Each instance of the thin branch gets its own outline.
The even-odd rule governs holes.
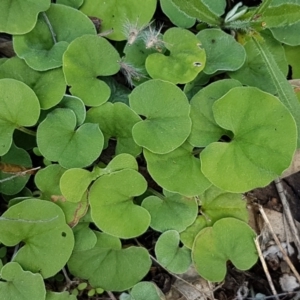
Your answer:
[[[27,134],[34,136],[36,136],[36,132],[24,127],[18,127],[15,129],[17,129]]]
[[[300,284],[300,276],[299,274],[292,263],[287,254],[283,248],[278,238],[274,232],[272,227],[261,205],[258,205],[259,210],[264,220],[270,231],[275,242],[282,253],[283,257],[283,258],[287,263],[293,273],[297,279]]]
[[[254,240],[257,251],[261,262],[270,287],[274,296],[275,299],[278,300],[279,300],[279,298],[276,290],[274,285],[272,281],[272,279],[268,270],[268,268],[262,253],[258,240],[259,236],[254,239]]]
[[[112,292],[108,291],[105,292],[109,295],[110,299],[114,300],[118,300],[117,299]]]
[[[28,173],[39,169],[42,167],[35,167],[37,168],[33,168],[26,170],[25,170],[21,172],[19,172],[15,174],[14,175],[0,180],[0,183],[2,183],[13,179],[14,178],[22,176],[24,176]]]

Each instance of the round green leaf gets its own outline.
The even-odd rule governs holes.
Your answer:
[[[13,37],[14,50],[19,57],[25,60],[30,67],[36,70],[42,71],[60,67],[62,64],[62,57],[70,42],[79,37],[85,34],[96,34],[96,30],[91,20],[81,12],[73,8],[64,5],[56,4],[51,4],[51,7],[46,12],[39,15],[36,25],[33,30],[26,34]],[[51,33],[51,29],[55,36],[53,37]]]
[[[201,31],[197,34],[197,38],[201,41],[202,45],[205,50],[206,54],[206,63],[205,67],[203,71],[207,74],[213,74],[218,71],[233,71],[237,70],[244,64],[246,57],[246,53],[242,45],[237,42],[234,37],[226,33],[220,29],[215,29],[211,28],[209,29],[205,29]]]
[[[179,9],[179,7],[175,5],[173,1],[171,0],[160,0],[160,5],[162,10],[166,16],[170,19],[173,24],[179,27],[184,28],[189,28],[193,26],[194,26],[196,19],[189,16]]]
[[[146,67],[147,71],[152,78],[165,80],[176,84],[180,83],[182,84],[190,82],[196,77],[198,73],[202,71],[205,65],[206,57],[205,51],[202,48],[201,44],[195,35],[186,29],[176,28],[170,28],[164,33],[163,39],[165,46],[170,52],[168,56],[158,53],[150,54],[146,60]]]
[[[141,147],[137,145],[133,139],[132,134],[132,127],[138,122],[142,119],[128,106],[120,102],[114,103],[115,104],[108,102],[96,108],[91,108],[87,113],[86,122],[94,123],[98,123],[100,128],[104,135],[105,143],[105,147],[107,147],[109,139],[113,137],[117,139],[117,143],[115,153],[117,155],[121,153],[127,153],[137,157],[141,152]]]
[[[133,24],[140,28],[149,23],[153,16],[156,9],[157,0],[145,0],[141,2],[134,0],[127,0],[121,4],[116,0],[107,1],[103,0],[85,0],[83,5],[80,8],[80,10],[89,16],[97,17],[103,21],[101,25],[101,32],[109,32],[107,38],[118,41],[128,38],[125,33],[126,29],[126,24]]]
[[[51,161],[57,161],[62,166],[66,168],[86,167],[98,158],[102,150],[104,139],[102,134],[97,124],[86,123],[77,128],[76,127],[76,117],[74,112],[70,109],[58,108],[48,114],[46,118],[39,126],[37,132],[37,143],[40,151],[44,157]]]
[[[187,271],[191,264],[191,251],[187,248],[183,246],[181,249],[179,246],[180,240],[179,233],[174,230],[170,230],[163,233],[158,239],[155,246],[155,252],[158,262],[165,268],[176,274],[181,274]]]
[[[184,143],[191,131],[191,121],[189,117],[190,107],[187,99],[184,93],[177,87],[170,83],[159,80],[151,80],[142,84],[133,90],[129,97],[130,105],[133,110],[138,114],[147,118],[139,122],[133,126],[132,132],[135,142],[139,145],[155,153],[164,154],[172,151]]]
[[[179,232],[184,230],[194,222],[197,216],[198,212],[198,205],[195,198],[188,198],[178,194],[169,193],[165,191],[166,196],[161,198],[154,196],[150,196],[145,199],[142,203],[143,207],[148,210],[151,216],[151,221],[150,225],[154,230],[162,232],[173,229]]]
[[[24,271],[18,263],[14,262],[9,262],[1,268],[0,277],[1,278],[0,285],[0,299],[19,300],[27,300],[29,299],[34,300],[38,300],[45,299],[46,292],[43,279],[40,274],[35,274],[29,271]]]
[[[11,177],[17,174],[13,173],[5,173],[0,171],[0,192],[7,195],[13,195],[19,193],[25,186],[30,176],[29,174],[25,175],[20,175],[9,180],[1,182],[1,180]],[[30,155],[24,150],[15,146],[16,145],[12,144],[10,149],[4,156],[0,157],[0,162],[5,163],[17,165],[21,167],[28,168],[32,166]]]
[[[72,202],[76,202],[74,203],[81,201],[82,198],[85,192],[87,191],[88,187],[94,178],[93,177],[92,173],[86,170],[77,168],[73,168],[68,170],[64,173],[60,179],[60,187],[62,194],[66,199],[66,200]]]
[[[23,34],[28,32],[32,30],[35,25],[37,21],[37,17],[40,12],[45,11],[49,8],[50,4],[50,0],[39,0],[35,1],[29,0],[2,0],[0,3],[0,32],[5,32],[11,34]]]
[[[48,109],[58,104],[63,97],[66,89],[66,85],[63,73],[61,69],[50,70],[45,72],[38,72],[30,68],[24,61],[17,57],[14,57],[7,60],[0,68],[0,78],[12,78],[23,82],[31,88],[35,93],[39,100],[41,109]]]
[[[68,263],[68,267],[71,273],[76,276],[83,279],[87,279],[92,286],[101,287],[106,290],[113,291],[122,291],[130,288],[144,277],[150,269],[151,263],[147,250],[139,247],[130,247],[125,249],[121,249],[121,243],[119,239],[102,233],[97,232],[96,234],[98,239],[94,248],[83,251],[74,251]]]
[[[61,4],[62,4],[73,7],[74,8],[78,8],[83,4],[84,0],[56,0],[56,3]]]
[[[114,47],[104,38],[92,35],[85,35],[73,41],[69,46],[63,57],[63,68],[67,84],[71,86],[70,90],[72,94],[82,99],[85,104],[89,106],[99,106],[108,100],[110,95],[110,88],[106,83],[98,78],[98,76],[109,76],[117,73],[120,68],[118,61],[120,60],[120,56]],[[77,56],[79,52],[81,56]]]
[[[146,180],[137,171],[130,169],[126,169],[121,171],[105,175],[96,180],[92,186],[89,193],[89,198],[92,218],[95,224],[104,232],[125,239],[132,238],[140,235],[146,231],[150,223],[150,216],[147,210],[133,203],[133,197],[140,195],[145,192],[147,185]]]
[[[181,194],[187,196],[195,196],[204,192],[211,184],[206,178],[201,171],[201,167],[200,160],[192,155],[193,148],[190,144],[186,143],[184,145],[167,154],[155,154],[145,149],[144,148],[144,153],[147,163],[148,170],[153,179],[163,188],[168,191]]]
[[[128,298],[124,298],[124,300],[163,300],[166,298],[165,297],[161,290],[152,282],[139,282],[134,286],[130,292],[130,296]],[[123,294],[120,296],[120,300],[123,300],[122,296]]]
[[[88,222],[81,222],[75,226],[73,230],[75,239],[75,243],[73,251],[81,251],[91,249],[95,246],[97,241],[97,237],[94,231],[89,228],[90,223]]]
[[[0,79],[0,88],[1,92],[0,97],[0,157],[6,153],[7,153],[12,143],[12,136],[15,129],[22,126],[33,126],[37,122],[40,112],[40,107],[38,99],[35,94],[28,86],[21,82],[13,79]]]
[[[300,50],[300,46],[293,47],[285,45],[284,47],[285,51],[285,54],[289,65],[291,66],[292,70],[292,79],[296,79],[300,78],[300,67],[298,63],[298,55]],[[300,25],[300,22],[299,23]]]
[[[252,267],[256,263],[257,259],[256,246],[255,248],[254,239],[256,235],[249,225],[239,220],[232,218],[225,218],[216,222],[213,227],[209,227],[202,230],[197,236],[192,249],[192,258],[196,269],[202,277],[209,281],[218,282],[224,280],[226,273],[226,264],[229,259],[235,267],[241,270],[246,270]]]
[[[239,86],[241,86],[241,83],[235,80],[229,79],[224,79],[212,83],[198,92],[190,101],[191,109],[190,116],[192,120],[192,127],[190,135],[188,139],[189,143],[196,147],[204,147],[208,145],[213,142],[218,141],[222,135],[228,134],[228,132],[219,126],[215,121],[212,109],[214,102],[228,92],[232,88]]]
[[[223,128],[232,132],[234,136],[230,143],[226,143],[216,142],[209,145],[202,151],[200,156],[202,164],[202,170],[205,176],[215,185],[224,190],[232,192],[243,192],[269,184],[272,180],[280,175],[290,164],[296,147],[297,140],[297,136],[295,121],[284,105],[275,97],[256,88],[248,87],[237,87],[232,89],[225,95],[214,103],[213,110],[216,122]]]
[[[270,30],[272,33],[275,39],[282,43],[292,46],[296,46],[300,45],[300,39],[298,34],[300,29],[300,21],[298,22],[297,22],[288,26],[278,27],[270,28]]]
[[[84,194],[80,202],[74,203],[66,200],[63,196],[60,190],[60,179],[63,174],[66,170],[57,164],[52,164],[43,169],[39,170],[35,176],[35,183],[38,188],[41,192],[40,198],[52,201],[62,209],[65,215],[66,221],[71,227],[75,226],[82,217],[86,214],[88,205],[87,197],[87,193]]]
[[[65,221],[65,217],[62,210],[56,205],[47,201],[32,199],[27,199],[7,209],[0,219],[0,242],[7,246],[14,246],[23,241],[25,245],[19,249],[13,259],[21,265],[24,270],[28,270],[34,272],[38,272],[45,278],[55,275],[67,262],[72,252],[74,245],[74,239],[72,231]]]

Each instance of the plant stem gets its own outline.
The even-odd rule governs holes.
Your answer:
[[[15,128],[27,134],[34,136],[36,136],[36,132],[31,130],[24,127],[17,127],[19,128]]]
[[[47,16],[45,12],[42,12],[43,17],[50,31],[52,38],[52,39],[55,45],[57,43],[56,36],[56,35],[50,22],[50,21]]]
[[[160,193],[153,189],[154,188],[149,187],[148,190],[149,191],[156,196],[162,200],[164,200],[164,196]]]

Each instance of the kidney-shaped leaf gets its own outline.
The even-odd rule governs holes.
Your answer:
[[[119,239],[102,233],[97,232],[96,234],[98,239],[94,248],[83,251],[74,251],[68,263],[69,270],[74,275],[80,278],[89,280],[89,282],[92,286],[101,287],[106,290],[115,291],[120,291],[128,289],[138,282],[146,275],[150,268],[151,262],[149,255],[146,249],[139,247],[130,247],[125,249],[121,249],[121,243]]]
[[[135,25],[140,28],[149,23],[155,11],[157,0],[143,0],[142,2],[134,0],[129,0],[122,2],[122,6],[117,0],[104,1],[106,0],[85,0],[83,5],[80,8],[80,10],[89,16],[97,17],[104,21],[101,25],[101,32],[110,33],[106,35],[110,39],[119,41],[128,38],[126,30],[126,26],[130,26],[127,24],[132,24],[131,26]]]
[[[64,173],[60,179],[60,188],[63,195],[66,199],[67,201],[74,202],[80,202],[85,192],[87,191],[88,187],[93,180],[94,178],[92,173],[84,169],[76,168],[71,168],[73,169],[69,169],[65,172]]]
[[[0,3],[0,32],[5,32],[11,34],[23,34],[28,32],[32,30],[36,23],[39,12],[45,11],[49,8],[50,4],[50,0],[38,0],[34,1],[30,0],[2,0]]]
[[[44,157],[51,161],[57,161],[62,166],[66,168],[86,167],[99,157],[103,147],[104,140],[103,135],[97,124],[85,123],[76,129],[76,117],[74,112],[70,109],[58,108],[48,114],[46,118],[39,126],[37,132],[37,143],[40,151]]]
[[[38,272],[45,278],[55,275],[67,262],[72,252],[74,245],[74,239],[72,231],[66,223],[63,211],[56,205],[50,202],[36,199],[27,199],[9,208],[0,218],[0,242],[7,246],[14,246],[23,241],[25,245],[19,249],[13,259],[21,265],[24,270],[28,270],[34,272]]]
[[[204,174],[213,184],[222,189],[232,192],[244,192],[257,187],[261,187],[266,185],[281,174],[290,165],[297,143],[297,135],[295,121],[285,106],[274,96],[252,87],[236,87],[230,91],[216,102],[213,106],[213,110],[216,122],[222,127],[232,132],[234,136],[232,140],[228,143],[215,142],[209,145],[202,151],[200,156],[202,164],[202,170]]]
[[[189,117],[190,107],[187,99],[184,93],[177,87],[173,84],[159,80],[151,80],[142,84],[133,90],[129,97],[130,105],[135,112],[140,115],[147,118],[134,125],[132,132],[135,142],[142,147],[146,148],[152,152],[162,154],[170,152],[184,143],[191,131],[191,121]]]
[[[98,123],[100,128],[104,135],[105,141],[105,146],[107,146],[109,138],[113,137],[117,139],[116,154],[124,153],[128,153],[136,156],[141,153],[141,147],[137,145],[133,139],[132,134],[132,127],[138,122],[142,119],[128,106],[123,103],[119,102],[115,103],[108,102],[96,108],[91,108],[87,113],[86,122]]]
[[[192,127],[190,135],[188,138],[189,143],[190,143],[195,147],[205,147],[211,143],[219,140],[222,135],[226,135],[227,131],[219,126],[216,122],[214,118],[212,107],[215,101],[227,93],[230,89],[241,85],[241,83],[235,80],[231,79],[224,79],[212,83],[207,86],[194,95],[190,102],[191,106],[191,111],[190,116],[192,120]]]
[[[179,233],[174,230],[170,230],[163,233],[159,238],[155,246],[155,252],[158,262],[165,268],[176,274],[181,274],[187,271],[191,264],[191,251],[184,246],[180,248],[179,246],[180,240]]]
[[[40,103],[41,109],[48,109],[56,105],[62,99],[66,89],[66,85],[63,73],[61,69],[50,70],[46,72],[39,72],[32,69],[27,65],[24,61],[17,57],[14,57],[7,60],[0,68],[0,78],[12,78],[23,82],[29,86],[36,94],[38,98]]]
[[[71,86],[70,90],[72,94],[82,99],[85,104],[89,106],[99,106],[108,100],[110,95],[110,88],[105,82],[97,78],[99,76],[107,76],[112,75],[118,72],[120,68],[118,61],[120,60],[120,56],[114,47],[104,38],[92,35],[84,35],[72,42],[69,46],[63,57],[63,68],[67,84]]]
[[[165,80],[176,84],[180,83],[183,84],[192,81],[205,66],[206,56],[205,52],[196,36],[188,30],[180,28],[170,28],[164,33],[163,39],[165,46],[170,52],[169,56],[159,53],[155,53],[148,56],[146,60],[146,67],[147,71],[152,78]]]
[[[45,300],[77,300],[77,297],[75,295],[71,295],[67,292],[57,292],[47,291],[46,298]]]
[[[164,300],[166,299],[164,295],[160,289],[152,282],[147,282],[143,281],[138,283],[134,286],[130,292],[130,295],[126,294],[122,294],[119,299],[122,300]],[[122,298],[123,296],[124,295],[124,298]]]
[[[198,205],[195,198],[188,198],[183,196],[179,194],[175,194],[164,191],[165,197],[160,198],[156,196],[150,196],[143,200],[142,206],[148,210],[151,216],[151,221],[150,225],[154,230],[162,232],[173,229],[179,232],[184,230],[194,222],[198,213]]]
[[[12,136],[15,129],[22,126],[33,126],[37,121],[39,117],[40,111],[40,107],[38,99],[33,91],[25,84],[19,81],[12,79],[0,79],[0,92],[1,90],[0,99],[0,157],[6,153],[7,153],[12,143]]]
[[[256,263],[257,259],[256,247],[254,243],[255,233],[247,224],[239,220],[232,218],[225,218],[216,222],[213,227],[204,228],[197,236],[192,249],[192,258],[196,269],[202,277],[210,281],[216,282],[221,281],[225,278],[226,272],[226,264],[229,259],[233,263],[235,267],[241,270],[246,270],[252,267]]]
[[[134,170],[130,169],[126,169],[121,171],[102,176],[94,182],[90,190],[89,197],[91,208],[91,213],[94,223],[103,231],[114,236],[122,238],[132,238],[140,235],[146,231],[150,223],[150,215],[147,210],[133,203],[133,197],[138,196],[145,192],[147,185],[146,181],[141,174]]]
[[[207,62],[203,71],[207,74],[212,74],[218,71],[234,71],[240,68],[244,64],[246,57],[246,53],[243,46],[236,41],[233,36],[226,33],[220,29],[215,29],[211,28],[200,31],[197,36],[201,42],[206,53],[206,58]]]
[[[29,271],[24,271],[18,263],[14,262],[10,262],[2,267],[0,274],[1,281],[0,282],[0,299],[19,300],[40,300],[45,299],[46,293],[43,277],[39,274],[35,274]]]
[[[186,143],[184,145],[167,154],[155,154],[145,149],[144,150],[144,155],[146,159],[149,173],[156,182],[167,191],[178,193],[187,196],[195,196],[204,192],[211,184],[206,178],[201,171],[201,167],[200,160],[192,155],[193,148],[190,144]]]
[[[24,35],[17,35],[13,37],[14,50],[20,58],[25,59],[26,63],[32,68],[40,71],[47,70],[59,67],[62,65],[62,58],[63,54],[67,48],[69,43],[78,37],[87,34],[96,34],[95,27],[89,18],[79,11],[68,6],[57,4],[51,4],[51,7],[46,12],[39,15],[36,25],[32,31]]]

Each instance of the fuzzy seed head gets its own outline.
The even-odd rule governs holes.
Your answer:
[[[134,86],[133,80],[139,81],[140,80],[145,77],[143,74],[143,70],[140,68],[138,68],[127,62],[122,61],[124,60],[119,61],[119,62],[122,74],[125,76],[126,80],[131,87]]]
[[[165,43],[164,42],[162,39],[161,31],[163,26],[162,24],[161,26],[158,30],[153,26],[148,26],[147,29],[144,30],[142,34],[142,38],[145,44],[146,49],[154,48],[159,51],[163,48]]]
[[[137,21],[134,23],[130,22],[127,18],[124,22],[123,27],[123,33],[126,37],[129,45],[131,45],[139,38],[141,31],[146,27],[144,26],[138,26],[138,18]]]

